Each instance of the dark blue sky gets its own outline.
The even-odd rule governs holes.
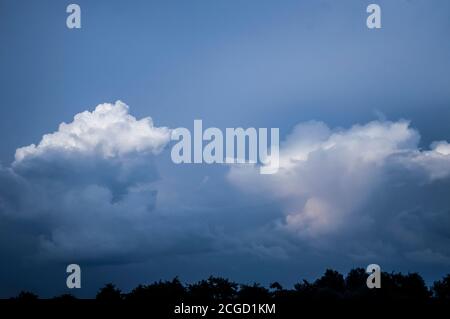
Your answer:
[[[75,114],[88,110],[93,111],[96,105],[121,100],[130,106],[130,113],[138,119],[151,116],[156,127],[192,127],[193,119],[202,119],[205,126],[228,127],[279,127],[283,141],[298,123],[313,120],[322,121],[331,128],[347,128],[374,120],[387,121],[409,120],[422,139],[412,149],[427,148],[432,141],[450,140],[450,41],[450,3],[445,0],[417,0],[377,1],[382,9],[382,30],[369,30],[366,26],[366,7],[371,1],[312,1],[199,1],[75,1],[81,6],[82,29],[72,31],[65,26],[67,1],[0,1],[0,86],[2,102],[0,109],[0,162],[6,169],[12,164],[16,148],[39,142],[44,134],[55,132],[61,122],[71,122]],[[220,273],[240,280],[279,281],[292,283],[301,278],[314,277],[328,267],[336,267],[345,272],[351,267],[369,264],[369,257],[351,259],[356,253],[329,247],[326,242],[316,246],[304,243],[315,240],[301,237],[300,243],[268,225],[283,219],[293,204],[282,198],[260,200],[244,193],[233,184],[243,184],[240,178],[230,183],[228,167],[192,166],[174,166],[167,150],[154,159],[160,185],[155,210],[171,222],[169,227],[162,221],[156,241],[174,236],[176,244],[169,242],[160,249],[154,245],[116,256],[112,250],[94,257],[85,257],[81,248],[74,256],[85,262],[86,286],[82,293],[88,295],[104,282],[113,280],[126,289],[143,280],[153,280],[181,275],[181,279],[192,280]],[[1,258],[0,279],[6,281],[0,291],[1,295],[10,295],[25,287],[50,294],[64,290],[64,266],[68,257],[49,259],[34,256],[42,236],[56,237],[53,222],[41,227],[28,220],[16,221],[0,207],[8,217],[4,224],[10,233],[24,233],[20,239],[3,233],[1,248],[10,259]],[[415,236],[429,238],[418,230],[409,240],[410,246],[386,239],[388,250],[405,252],[405,259],[382,259],[389,270],[422,271],[428,280],[441,276],[450,265],[448,251],[426,245],[433,237],[421,242],[418,250],[443,257],[436,264],[409,260],[415,253]],[[441,195],[430,204],[426,195],[417,206],[425,210],[430,207],[440,212],[447,204]],[[338,237],[342,247],[360,240],[358,233]],[[0,200],[7,202],[8,179],[1,177]],[[426,191],[432,194],[445,194],[446,180]],[[450,227],[448,212],[440,219],[444,236]],[[36,263],[44,281],[32,274],[18,275],[32,268]],[[402,190],[398,197],[408,201],[408,196],[422,190]],[[20,242],[16,250],[5,243],[12,240]],[[39,174],[27,171],[21,175],[25,179]],[[261,255],[252,255],[251,250],[262,250]],[[18,196],[20,205],[29,199]],[[8,270],[12,268],[18,269],[12,277]],[[259,232],[272,234],[260,239]],[[72,176],[64,182],[70,184],[76,178]],[[190,231],[183,232],[183,222]],[[398,225],[409,225],[409,219]],[[152,251],[149,258],[143,251]],[[250,243],[245,248],[240,242]]]
[[[65,1],[1,1],[0,35],[1,39],[1,82],[3,103],[0,130],[4,138],[0,152],[2,161],[8,163],[16,146],[28,144],[64,120],[68,121],[76,113],[99,103],[121,99],[133,107],[136,116],[150,115],[158,122],[172,126],[190,125],[193,119],[202,118],[217,126],[255,125],[278,126],[287,131],[299,121],[314,119],[324,120],[332,125],[346,125],[374,118],[374,110],[381,111],[388,119],[410,118],[427,138],[448,137],[447,127],[450,75],[450,46],[448,38],[450,8],[447,1],[381,1],[383,30],[368,30],[365,24],[367,1],[285,1],[281,4],[273,1],[136,1],[131,5],[125,1],[79,1],[82,11],[82,30],[68,30],[65,25]]]

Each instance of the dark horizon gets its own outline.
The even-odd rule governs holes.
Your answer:
[[[303,279],[290,287],[285,287],[276,281],[267,286],[255,282],[243,284],[223,277],[212,276],[193,283],[183,283],[177,276],[171,280],[160,280],[149,283],[142,283],[128,291],[124,291],[113,283],[105,283],[103,287],[100,287],[95,295],[85,299],[94,299],[107,302],[114,301],[140,301],[155,302],[153,298],[172,303],[191,302],[234,301],[248,298],[249,301],[259,302],[275,298],[282,293],[285,299],[287,294],[296,294],[297,302],[305,302],[309,300],[321,301],[340,300],[348,300],[385,301],[389,302],[406,301],[426,302],[432,300],[439,300],[450,304],[450,273],[442,278],[435,280],[431,286],[427,286],[420,274],[413,272],[405,274],[392,272],[381,272],[381,288],[369,289],[366,284],[368,274],[364,268],[353,268],[345,276],[332,269],[326,269],[322,276],[312,281]],[[24,290],[6,299],[22,301],[31,301],[39,299],[39,295],[31,291]],[[63,293],[46,299],[54,299],[64,301],[69,301],[76,298],[77,289],[68,289]]]

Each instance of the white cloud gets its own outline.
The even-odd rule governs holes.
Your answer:
[[[284,212],[279,227],[314,246],[333,247],[344,244],[339,238],[353,238],[358,241],[358,251],[364,246],[364,254],[369,254],[371,249],[380,250],[383,245],[375,248],[380,242],[393,240],[395,248],[416,244],[415,249],[431,249],[429,245],[435,248],[437,244],[424,235],[417,237],[416,231],[430,234],[447,215],[449,201],[444,194],[449,195],[448,184],[450,173],[450,148],[447,142],[433,143],[430,150],[423,151],[418,148],[420,134],[405,121],[392,122],[376,121],[363,125],[355,125],[348,129],[330,129],[322,122],[311,122],[299,124],[280,146],[280,168],[277,174],[266,176],[259,175],[257,167],[231,167],[228,178],[232,184],[246,192],[277,201]],[[435,253],[450,256],[450,250],[441,246]],[[448,231],[439,237],[439,242],[449,244]],[[444,196],[435,201],[436,193]],[[352,246],[351,241],[346,240],[345,245]],[[348,251],[349,255],[356,252]]]
[[[430,180],[433,180],[447,178],[450,174],[450,145],[445,141],[438,142],[431,143],[431,149],[427,151],[417,151],[413,153],[409,159],[414,164],[418,165],[424,169],[427,173]]]
[[[0,216],[3,220],[17,223],[19,229],[30,222],[33,226],[29,235],[41,256],[66,260],[75,259],[86,262],[127,262],[142,259],[155,254],[175,255],[181,253],[215,251],[241,252],[286,260],[309,251],[312,255],[325,251],[359,260],[402,255],[415,261],[427,255],[417,252],[432,252],[436,261],[450,259],[449,227],[450,167],[449,143],[443,141],[434,143],[429,150],[418,149],[420,134],[405,121],[392,122],[378,121],[345,129],[331,129],[321,122],[310,122],[297,125],[281,145],[279,173],[271,175],[260,175],[258,167],[231,165],[227,175],[229,181],[249,196],[228,188],[213,172],[208,179],[197,180],[198,170],[187,172],[190,167],[174,168],[161,181],[154,159],[169,141],[170,129],[154,126],[150,118],[138,120],[131,116],[123,103],[99,105],[93,112],[84,112],[76,115],[72,123],[62,124],[57,132],[44,136],[38,145],[18,149],[14,163],[9,167],[0,167]]]
[[[48,152],[76,152],[84,154],[94,154],[106,158],[119,157],[134,152],[151,152],[155,154],[159,153],[163,147],[167,144],[170,139],[170,130],[166,127],[155,127],[151,118],[147,117],[139,120],[129,114],[129,109],[127,105],[118,100],[115,104],[104,103],[97,106],[93,112],[85,111],[76,115],[71,123],[61,123],[57,132],[44,135],[42,139],[37,146],[33,144],[16,150],[15,159],[17,163],[31,157],[44,155]]]
[[[62,123],[55,133],[44,135],[37,146],[31,145],[17,149],[15,160],[10,167],[0,169],[0,217],[14,221],[31,222],[34,226],[33,233],[39,248],[37,253],[48,258],[76,258],[80,260],[99,262],[106,260],[117,260],[118,256],[129,256],[122,261],[128,262],[132,259],[163,251],[177,249],[176,242],[179,236],[190,230],[186,223],[182,233],[168,216],[162,216],[155,210],[159,180],[154,158],[170,141],[170,128],[155,126],[149,117],[138,120],[129,114],[128,106],[119,101],[114,104],[100,104],[91,112],[87,111],[77,114],[71,123]],[[172,236],[166,236],[169,231],[173,231]]]

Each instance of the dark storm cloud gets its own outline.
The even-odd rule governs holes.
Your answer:
[[[110,104],[99,105],[93,112],[86,112],[76,115],[73,122],[61,124],[58,131],[44,136],[39,144],[20,148],[16,152],[16,159],[10,167],[0,169],[1,215],[12,222],[33,224],[32,238],[37,244],[34,251],[27,251],[40,259],[77,260],[95,264],[112,262],[126,263],[144,258],[148,255],[183,251],[184,247],[180,238],[191,231],[188,224],[181,230],[178,223],[169,216],[161,216],[155,209],[159,177],[153,159],[169,141],[170,129],[154,127],[150,118],[137,120],[129,114],[126,104],[118,102],[114,105]],[[193,245],[188,251],[201,250],[200,245]]]
[[[150,118],[137,120],[129,114],[127,106],[118,101],[114,104],[102,104],[93,111],[78,114],[71,123],[61,125],[57,132],[43,136],[39,144],[17,149],[15,160],[11,165],[0,169],[0,216],[3,226],[1,251],[15,264],[20,264],[23,269],[39,264],[39,269],[48,269],[43,266],[76,261],[86,265],[106,267],[137,262],[150,265],[150,269],[158,268],[156,259],[174,272],[180,262],[210,272],[232,273],[237,257],[242,268],[248,269],[263,262],[269,266],[259,272],[270,276],[269,268],[291,269],[300,265],[304,269],[332,264],[338,265],[392,261],[397,265],[408,264],[447,267],[450,259],[449,224],[450,146],[444,141],[433,143],[427,151],[419,149],[420,134],[406,121],[377,121],[344,129],[332,129],[320,122],[300,123],[285,139],[280,150],[280,172],[272,175],[260,175],[257,166],[219,166],[215,172],[194,166],[187,176],[183,168],[172,163],[167,152],[160,153],[169,142],[170,129],[154,126]]]
[[[290,235],[299,246],[309,246],[319,251],[339,253],[356,261],[403,259],[415,263],[429,263],[439,265],[449,265],[450,257],[450,212],[448,208],[450,203],[450,146],[444,141],[433,143],[428,151],[418,149],[420,134],[405,121],[392,122],[386,121],[377,121],[362,125],[355,125],[348,129],[331,129],[321,122],[300,123],[281,145],[280,173],[269,176],[262,176],[252,167],[231,167],[228,177],[231,182],[245,191],[261,198],[274,198],[284,213],[280,218],[277,228]]]

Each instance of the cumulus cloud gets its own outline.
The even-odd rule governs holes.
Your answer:
[[[37,253],[42,257],[48,258],[84,260],[94,262],[117,260],[124,256],[123,262],[146,255],[182,249],[176,245],[178,237],[189,231],[188,224],[182,233],[176,223],[155,209],[158,192],[159,175],[154,160],[170,140],[171,129],[155,126],[150,117],[138,119],[129,114],[128,106],[119,101],[114,104],[100,104],[91,112],[87,111],[77,114],[71,123],[62,123],[56,132],[44,135],[39,143],[17,149],[15,159],[10,167],[0,167],[0,216],[3,220],[33,224],[33,235],[37,244]]]
[[[71,123],[61,123],[58,130],[51,134],[45,134],[37,146],[33,144],[16,149],[15,162],[19,163],[30,158],[45,156],[53,152],[76,153],[99,156],[103,158],[113,158],[136,152],[150,152],[157,155],[170,139],[170,130],[166,127],[155,127],[151,118],[147,117],[139,120],[129,114],[129,106],[118,100],[115,104],[104,103],[97,106],[93,112],[85,111],[76,115]]]
[[[122,102],[98,105],[95,110],[80,113],[68,124],[62,123],[56,132],[46,135],[36,144],[17,149],[14,162],[9,167],[0,167],[0,218],[11,239],[18,233],[9,229],[22,229],[20,240],[33,243],[20,245],[43,258],[94,263],[127,263],[157,255],[173,256],[182,253],[213,252],[220,257],[241,255],[290,264],[299,256],[312,260],[323,251],[333,255],[333,263],[343,256],[359,261],[378,262],[382,258],[405,258],[414,262],[447,263],[450,258],[450,213],[450,145],[445,141],[434,142],[426,151],[419,148],[420,134],[406,121],[377,121],[344,129],[332,129],[320,122],[308,122],[297,125],[281,144],[279,172],[271,175],[261,175],[257,166],[241,166],[219,167],[215,173],[208,168],[208,177],[200,176],[198,168],[168,166],[164,172],[159,171],[157,157],[169,142],[171,129],[154,125],[151,118],[137,119],[130,115],[128,107]],[[214,264],[205,253],[202,258],[207,265]],[[222,180],[223,170],[232,187]]]
[[[416,251],[420,247],[427,255],[450,256],[449,226],[450,182],[450,146],[444,141],[433,143],[429,150],[421,150],[419,146],[420,134],[406,121],[391,122],[387,121],[376,121],[363,125],[355,125],[348,129],[331,129],[322,122],[308,122],[297,125],[281,145],[279,173],[269,176],[260,176],[256,167],[231,167],[228,176],[230,182],[245,192],[277,201],[284,212],[278,224],[278,228],[295,237],[302,242],[317,247],[328,247],[335,250],[338,246],[352,256],[360,256],[402,252],[410,256],[426,256]]]
[[[14,173],[27,181],[31,187],[37,186],[36,193],[43,189],[49,194],[49,190],[56,192],[67,189],[82,188],[92,184],[106,188],[111,192],[114,202],[127,192],[130,187],[140,183],[154,181],[157,177],[157,173],[152,162],[154,155],[159,153],[170,140],[170,130],[165,127],[155,127],[150,117],[138,120],[129,114],[128,106],[119,101],[114,104],[99,104],[93,112],[86,111],[76,115],[71,123],[61,123],[57,132],[44,135],[37,146],[33,144],[17,149],[11,168]]]

